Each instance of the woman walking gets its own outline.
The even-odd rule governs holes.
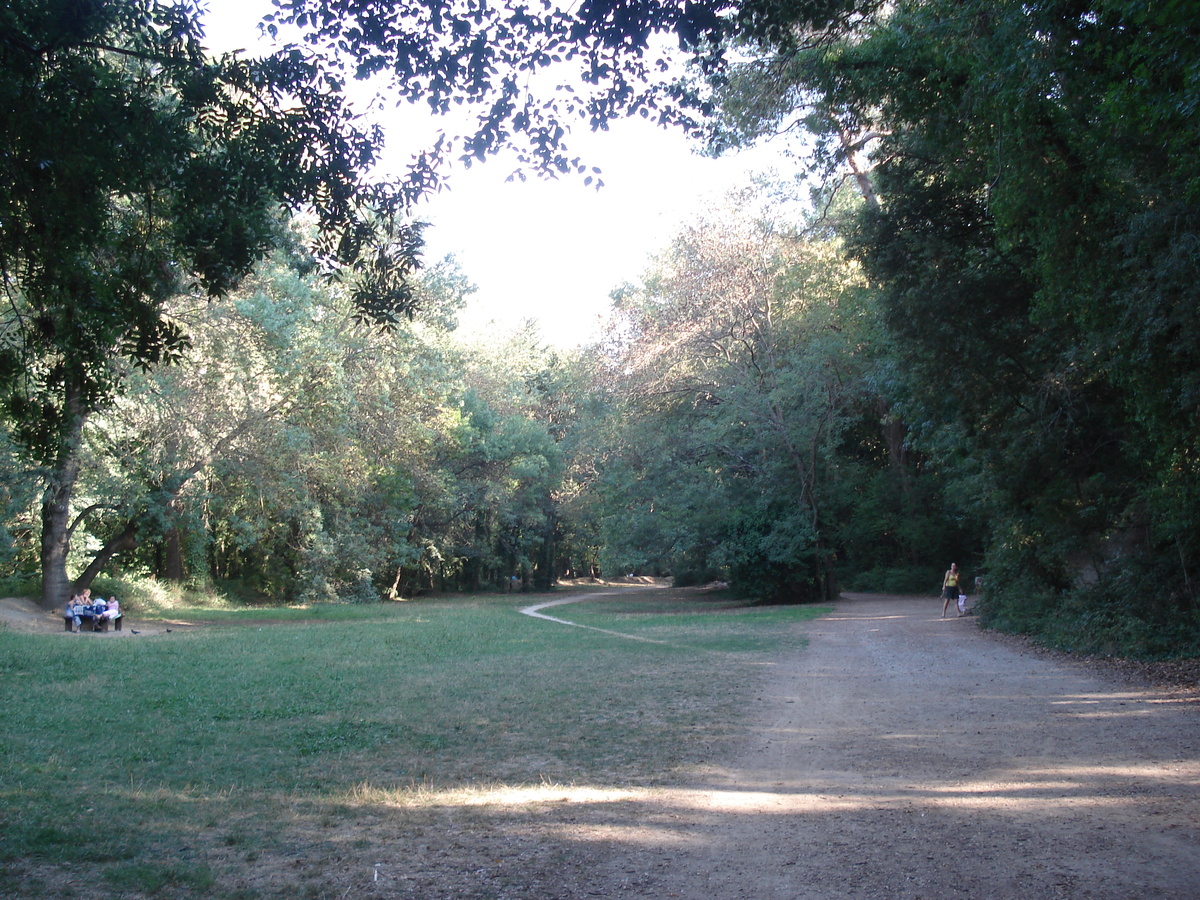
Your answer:
[[[942,617],[944,618],[949,605],[952,601],[956,602],[959,596],[960,590],[960,579],[958,569],[956,563],[952,563],[949,570],[945,574],[943,582],[942,597],[944,601],[943,606]]]

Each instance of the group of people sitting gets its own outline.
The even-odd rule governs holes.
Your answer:
[[[106,601],[99,597],[92,599],[90,589],[85,588],[71,597],[64,610],[64,617],[71,620],[73,632],[79,633],[82,619],[88,618],[97,626],[104,620],[116,621],[121,615],[118,601],[114,596]]]

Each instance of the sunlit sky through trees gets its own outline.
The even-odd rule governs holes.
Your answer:
[[[639,119],[616,122],[608,132],[592,133],[584,129],[572,135],[569,147],[588,164],[602,169],[603,189],[584,185],[582,176],[554,181],[507,181],[515,163],[502,156],[466,170],[457,166],[448,179],[451,188],[428,201],[418,216],[434,225],[427,233],[429,260],[452,253],[478,290],[462,319],[464,332],[515,326],[526,319],[537,319],[545,341],[564,347],[584,342],[608,309],[610,292],[624,282],[638,280],[650,256],[667,244],[679,224],[705,205],[718,202],[729,190],[746,183],[752,174],[779,165],[775,147],[715,160],[698,155],[682,133],[663,130]],[[212,50],[252,49],[259,40],[257,24],[270,7],[269,0],[209,0],[205,17],[208,44]],[[398,170],[438,125],[418,107],[385,110],[378,119],[387,132],[389,156]]]

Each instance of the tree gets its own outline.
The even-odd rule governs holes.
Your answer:
[[[470,286],[450,260],[426,268],[413,288],[423,313],[385,333],[350,321],[347,298],[281,255],[265,264],[225,300],[211,302],[173,301],[169,311],[187,325],[192,341],[185,364],[131,375],[124,395],[95,417],[88,431],[79,496],[99,507],[87,524],[89,540],[102,545],[133,532],[140,542],[125,564],[168,577],[185,574],[190,582],[212,581],[250,594],[310,602],[394,598],[429,589],[484,588],[519,572],[533,588],[553,582],[556,521],[553,494],[559,478],[559,453],[538,411],[540,396],[529,388],[545,366],[545,353],[526,331],[475,346],[449,340],[454,316]]]
[[[602,475],[617,453],[622,431],[616,418],[619,407],[613,374],[608,361],[596,346],[567,353],[552,353],[540,370],[525,377],[535,405],[532,412],[544,424],[562,457],[562,475],[552,492],[554,522],[553,575],[597,577],[601,571],[602,540],[601,523],[605,512],[598,492]]]
[[[741,592],[780,599],[818,599],[835,595],[837,449],[865,393],[864,287],[857,267],[840,259],[835,243],[808,240],[726,213],[726,221],[698,223],[683,232],[642,291],[627,292],[618,302],[625,319],[623,350],[618,360],[629,399],[627,449],[621,464],[610,467],[609,480],[626,540],[613,539],[612,548],[641,549],[643,560],[683,574],[724,571]]]
[[[1195,123],[1185,112],[1197,96],[1196,21],[1186,4],[1031,2],[834,3],[815,16],[813,7],[749,2],[741,10],[741,31],[757,52],[743,79],[733,79],[728,132],[744,139],[774,131],[797,117],[820,130],[829,161],[846,160],[844,134],[872,134],[873,185],[884,201],[865,212],[850,247],[882,289],[887,320],[910,390],[906,412],[921,444],[959,484],[953,493],[974,498],[976,517],[992,529],[988,548],[996,586],[992,609],[1010,622],[1020,621],[1028,597],[1044,597],[1047,620],[1065,620],[1059,597],[1077,597],[1093,622],[1120,619],[1189,620],[1196,608],[1193,572],[1200,564],[1195,536],[1196,456],[1196,254],[1198,174],[1195,158],[1179,143],[1195,138]],[[1167,599],[1113,599],[1134,579],[1173,583]]]
[[[418,233],[399,222],[410,197],[402,191],[373,189],[364,180],[378,148],[380,135],[355,123],[329,74],[312,58],[293,50],[260,60],[206,58],[195,8],[191,4],[136,0],[105,2],[20,0],[0,12],[0,176],[7,187],[0,202],[0,270],[7,303],[0,349],[0,390],[15,438],[47,472],[42,509],[43,605],[54,606],[65,596],[72,493],[79,473],[78,453],[85,423],[118,392],[124,362],[145,368],[178,358],[188,343],[183,328],[162,312],[165,299],[183,289],[218,297],[230,289],[272,247],[282,210],[311,207],[319,219],[318,260],[350,270],[358,316],[387,323],[412,310],[412,297],[405,278],[415,265]]]
[[[716,8],[689,2],[587,2],[572,12],[448,4],[288,0],[268,22],[269,31],[300,29],[300,41],[262,59],[206,58],[194,3],[160,0],[18,0],[0,13],[0,100],[0,164],[8,191],[0,204],[0,267],[9,304],[0,379],[15,437],[48,472],[43,505],[43,603],[54,604],[65,592],[70,507],[83,425],[119,391],[121,369],[107,363],[119,355],[142,367],[176,359],[188,340],[179,325],[162,315],[162,300],[183,287],[218,297],[229,290],[270,247],[279,210],[312,207],[320,218],[319,261],[351,272],[357,315],[390,324],[414,305],[408,280],[419,246],[419,230],[403,221],[415,201],[440,185],[438,165],[453,153],[477,160],[524,138],[522,158],[547,174],[586,168],[565,155],[563,114],[601,128],[614,115],[637,113],[683,123],[698,98],[648,79],[664,62],[652,48],[654,36],[669,33],[701,56],[721,29]],[[441,137],[396,184],[372,185],[365,180],[379,149],[380,134],[355,120],[344,99],[345,81],[385,73],[399,95],[442,113],[461,101],[483,110],[471,132],[457,141]],[[548,71],[564,61],[579,67],[588,91],[560,87],[549,101],[525,93],[529,73]]]
[[[674,37],[685,56],[695,57],[703,68],[717,65],[721,57],[722,12],[732,7],[726,0],[703,4],[688,0],[588,0],[567,9],[548,2],[512,7],[482,3],[459,4],[442,0],[354,0],[335,4],[322,0],[280,0],[268,26],[272,33],[287,34],[297,26],[307,46],[341,59],[349,77],[382,79],[390,94],[442,114],[460,105],[478,113],[462,135],[440,137],[428,151],[431,159],[458,158],[481,161],[505,146],[516,150],[521,163],[545,174],[587,173],[587,165],[567,155],[565,140],[572,123],[600,129],[615,117],[636,115],[695,128],[694,113],[705,108],[704,100],[679,80],[663,76],[675,55],[665,37]]]
[[[165,312],[188,329],[189,345],[180,364],[127,373],[120,396],[91,418],[82,447],[83,470],[78,493],[81,499],[94,498],[95,511],[87,532],[101,541],[101,549],[86,567],[80,581],[99,571],[117,548],[134,552],[130,561],[173,581],[203,579],[206,570],[205,511],[213,510],[213,475],[285,460],[281,447],[288,423],[301,414],[296,408],[315,401],[344,350],[345,309],[334,309],[320,283],[296,270],[297,261],[272,260],[260,266],[238,289],[219,301],[179,295],[166,303]]]

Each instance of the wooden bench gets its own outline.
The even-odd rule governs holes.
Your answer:
[[[81,620],[80,630],[107,632],[111,622],[114,631],[121,631],[123,614],[119,614],[114,620],[107,617],[88,614],[81,614],[77,617]],[[71,617],[64,616],[64,622],[65,630],[69,632],[73,630],[73,621]]]

